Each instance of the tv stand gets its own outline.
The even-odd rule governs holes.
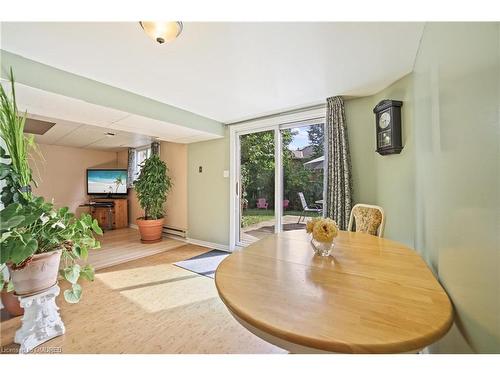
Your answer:
[[[123,198],[91,198],[89,204],[91,214],[93,218],[97,220],[100,227],[104,229],[119,229],[128,227],[128,200]]]
[[[107,195],[102,194],[93,196],[89,196],[89,200],[92,201],[101,200],[99,199],[111,200],[115,200],[120,199],[124,200],[127,199],[127,196],[117,195],[113,195],[112,193],[108,193]]]

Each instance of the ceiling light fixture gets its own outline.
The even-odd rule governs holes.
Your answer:
[[[158,43],[161,44],[175,40],[181,33],[183,29],[183,25],[182,22],[176,21],[165,22],[151,21],[140,21],[139,23],[147,35]]]

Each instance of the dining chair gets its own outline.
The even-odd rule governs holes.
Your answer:
[[[356,204],[351,211],[348,227],[348,231],[353,231],[353,225],[355,225],[355,231],[366,233],[380,237],[383,237],[385,222],[385,217],[383,208],[375,205],[361,204]]]

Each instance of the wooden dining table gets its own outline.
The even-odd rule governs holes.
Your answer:
[[[215,276],[215,282],[220,297],[231,313],[244,327],[265,340],[293,353],[408,353],[417,352],[441,338],[451,327],[454,315],[452,305],[448,296],[425,262],[416,251],[398,242],[362,233],[340,231],[331,256],[321,257],[314,254],[308,235],[303,229],[270,235],[242,250],[236,251],[225,259],[218,267]]]

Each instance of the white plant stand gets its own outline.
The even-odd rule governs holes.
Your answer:
[[[22,319],[22,325],[20,329],[16,331],[14,342],[20,345],[19,354],[25,354],[29,352],[39,345],[53,338],[61,335],[65,333],[65,328],[58,311],[59,309],[55,303],[55,299],[60,293],[59,285],[55,285],[47,290],[31,296],[19,296],[21,306],[24,310],[24,315]]]

